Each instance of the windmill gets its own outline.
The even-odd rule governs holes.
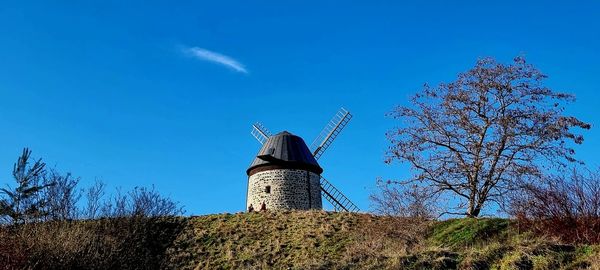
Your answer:
[[[325,198],[333,207],[335,211],[358,212],[359,208],[347,198],[344,194],[321,175],[323,169],[318,165],[317,161],[333,142],[353,116],[342,107],[328,123],[312,143],[309,149],[301,138],[286,131],[274,135],[260,123],[253,124],[251,133],[257,140],[263,146],[247,171],[249,177],[247,199],[247,207],[262,203],[273,209],[322,209],[321,197]]]

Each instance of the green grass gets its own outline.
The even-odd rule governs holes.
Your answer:
[[[453,248],[471,246],[482,242],[503,240],[507,237],[509,221],[505,219],[493,218],[478,219],[472,218],[466,218],[464,219],[452,219],[439,222],[433,225],[431,234],[429,237],[431,244],[440,246]]]

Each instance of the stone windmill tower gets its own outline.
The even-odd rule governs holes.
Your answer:
[[[248,187],[246,205],[247,209],[251,204],[256,208],[264,202],[268,210],[289,209],[303,210],[316,209],[322,209],[322,196],[333,206],[335,211],[342,211],[355,212],[359,211],[358,207],[353,203],[327,180],[321,176],[323,170],[317,161],[324,152],[347,124],[352,116],[348,111],[342,108],[333,118],[314,141],[309,148],[301,137],[292,134],[286,131],[273,135],[259,123],[253,125],[252,134],[263,146],[247,170],[248,180]]]

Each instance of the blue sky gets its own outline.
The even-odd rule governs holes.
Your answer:
[[[418,4],[387,2],[356,4],[330,2],[170,1],[8,1],[0,4],[0,184],[12,183],[10,176],[12,165],[23,147],[29,147],[50,165],[81,177],[84,186],[99,178],[112,187],[153,186],[183,204],[189,214],[243,211],[246,192],[246,170],[260,146],[249,133],[251,124],[259,120],[274,132],[287,130],[301,136],[310,143],[334,113],[342,106],[350,110],[355,117],[320,161],[325,170],[323,175],[365,210],[369,209],[368,195],[373,192],[376,177],[400,178],[409,174],[407,166],[383,164],[383,154],[386,148],[385,131],[397,124],[383,115],[395,105],[403,103],[426,82],[433,84],[450,80],[473,65],[478,57],[492,56],[505,63],[520,53],[549,76],[547,84],[555,89],[576,94],[577,100],[567,111],[592,124],[592,130],[586,132],[584,145],[576,148],[578,157],[592,166],[600,166],[597,156],[600,145],[599,115],[600,33],[600,6],[597,1],[553,3],[546,1],[498,1],[494,5],[478,1],[455,3],[424,1]]]

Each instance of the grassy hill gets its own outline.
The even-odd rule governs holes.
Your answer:
[[[9,258],[23,258],[22,265],[27,268],[69,268],[104,269],[108,268],[219,269],[600,269],[600,246],[572,246],[518,232],[505,219],[460,219],[424,223],[414,220],[399,220],[366,214],[331,213],[319,211],[299,212],[280,212],[224,214],[179,218],[100,220],[80,222],[38,224],[19,229],[19,233],[25,236],[18,244],[23,251]],[[3,249],[0,243],[0,253],[15,252],[15,248]],[[3,238],[2,243],[9,243]]]
[[[232,268],[237,269],[273,268],[282,269],[383,269],[491,269],[582,269],[600,266],[600,248],[592,246],[573,247],[511,231],[508,220],[500,219],[458,219],[432,223],[422,230],[411,228],[410,221],[396,221],[389,218],[363,214],[315,212],[267,212],[269,213],[211,215],[190,218],[182,231],[167,252],[169,263],[176,268],[189,269]],[[422,235],[409,235],[414,232]]]

